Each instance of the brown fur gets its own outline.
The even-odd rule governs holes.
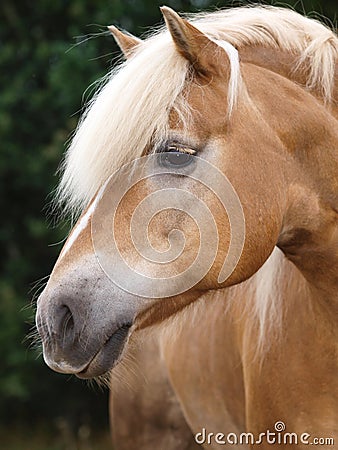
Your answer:
[[[307,433],[319,437],[332,437],[338,442],[337,416],[338,412],[337,251],[337,144],[338,140],[337,103],[324,101],[320,89],[310,91],[305,86],[305,75],[293,73],[294,57],[279,49],[257,47],[240,49],[242,83],[236,106],[229,120],[228,105],[229,55],[213,41],[205,45],[208,38],[167,8],[164,14],[177,49],[195,68],[183,94],[193,113],[189,121],[183,123],[176,109],[171,112],[168,139],[173,136],[183,145],[191,145],[225,174],[233,185],[241,200],[246,220],[246,240],[240,260],[232,275],[220,286],[216,281],[229,245],[230,235],[229,223],[216,198],[190,180],[184,187],[197,194],[211,207],[220,235],[219,250],[213,265],[205,277],[189,291],[168,299],[137,299],[109,284],[96,261],[91,236],[91,211],[84,213],[83,228],[61,256],[39,301],[38,322],[44,339],[47,362],[56,370],[80,374],[93,343],[103,345],[109,336],[108,311],[116,318],[114,323],[133,318],[132,334],[118,365],[114,368],[111,409],[115,440],[120,449],[192,449],[196,446],[191,434],[206,428],[208,432],[240,433],[246,431],[257,434],[273,428],[277,421],[284,421],[288,432]],[[124,197],[118,218],[120,251],[137,267],[142,261],[132,247],[125,230],[134,207],[151,190],[146,181]],[[92,311],[85,321],[81,333],[88,341],[72,341],[72,346],[49,331],[58,330],[57,307],[66,303],[68,309]],[[171,217],[164,213],[149,225],[149,237],[160,249],[165,245]],[[273,251],[282,251],[278,274],[267,288],[259,284],[262,276],[268,279],[271,261],[264,264]],[[180,213],[174,216],[178,228],[184,230],[189,248],[194,249],[198,243],[196,231]],[[124,376],[121,367],[127,367],[130,360],[137,361],[136,372],[129,382],[130,390],[116,386],[116,379]],[[260,294],[264,300],[276,299],[276,313],[260,302]],[[183,252],[182,264],[189,264],[193,252]],[[102,228],[106,226],[106,216],[102,213]],[[95,373],[96,367],[94,363],[87,374]],[[95,199],[93,205],[99,207],[101,199]],[[221,448],[216,443],[205,448]],[[282,447],[295,449],[295,444]],[[178,270],[175,262],[170,270]]]

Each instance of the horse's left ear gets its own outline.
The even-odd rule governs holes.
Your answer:
[[[130,34],[125,33],[121,31],[117,28],[112,25],[107,27],[112,34],[117,44],[120,48],[124,55],[126,59],[130,58],[133,54],[138,46],[142,44],[142,40]]]
[[[160,8],[165,20],[168,29],[179,53],[187,59],[197,71],[202,74],[206,74],[215,66],[210,55],[220,49],[219,46],[198,29],[189,22],[178,15],[175,11],[168,7],[164,6]]]

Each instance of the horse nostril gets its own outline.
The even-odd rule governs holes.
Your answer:
[[[69,339],[73,339],[74,335],[74,318],[72,313],[68,306],[64,305],[62,305],[60,309],[60,336],[63,340],[68,341]]]

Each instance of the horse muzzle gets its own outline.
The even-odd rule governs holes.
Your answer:
[[[129,294],[116,290],[109,281],[97,277],[93,279],[88,276],[80,279],[72,277],[64,282],[59,282],[53,287],[53,276],[38,300],[36,318],[36,326],[42,342],[44,359],[47,365],[53,370],[61,373],[74,374],[80,378],[92,378],[102,375],[111,369],[120,361],[132,331],[134,320],[140,306],[139,301],[129,302],[125,298]]]

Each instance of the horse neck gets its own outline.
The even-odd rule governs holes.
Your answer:
[[[319,298],[327,297],[330,307],[331,313],[335,312],[338,321],[338,300],[337,296],[338,284],[337,272],[338,254],[338,223],[337,210],[338,200],[337,181],[338,165],[336,153],[336,144],[338,140],[338,131],[337,122],[323,106],[316,107],[317,101],[310,99],[307,110],[299,112],[295,111],[295,115],[283,123],[289,127],[290,136],[285,139],[292,162],[289,174],[288,199],[281,232],[278,241],[278,245],[290,261],[294,263],[302,273],[312,287],[312,295]],[[285,137],[286,129],[281,132]]]
[[[294,70],[296,69],[300,54],[291,53],[281,49],[261,46],[256,46],[254,47],[244,47],[239,51],[241,60],[241,62],[253,64],[278,74],[296,83],[300,86],[307,86],[307,73],[303,70]],[[334,78],[335,82],[332,95],[333,100],[331,105],[326,105],[330,113],[338,120],[338,64],[336,64]],[[320,91],[314,89],[310,92],[321,104],[325,104]]]
[[[269,58],[263,59],[265,53],[257,52],[256,59],[261,65],[243,62],[242,70],[249,97],[257,110],[256,121],[258,113],[281,143],[281,150],[285,155],[285,165],[274,169],[283,172],[286,203],[282,226],[277,244],[288,258],[295,264],[312,286],[317,296],[327,298],[332,312],[336,311],[336,318],[338,321],[338,304],[337,293],[338,283],[336,269],[338,260],[337,189],[337,180],[338,164],[336,154],[336,145],[338,141],[338,132],[337,121],[333,115],[331,109],[302,87],[286,76],[287,72],[291,70],[292,62],[281,59],[280,65],[275,72],[266,67]]]
[[[325,295],[313,287],[293,263],[291,263],[279,249],[275,248],[272,254],[259,271],[246,281],[227,290],[223,290],[224,299],[228,304],[227,309],[234,322],[238,324],[238,333],[241,357],[250,363],[255,362],[260,367],[271,353],[281,353],[291,342],[293,346],[299,341],[299,352],[312,347],[314,352],[322,352],[317,341],[316,346],[312,342],[316,339],[321,342],[322,348],[334,348],[338,339],[337,324],[327,306]],[[332,363],[336,367],[338,363],[337,357]]]

